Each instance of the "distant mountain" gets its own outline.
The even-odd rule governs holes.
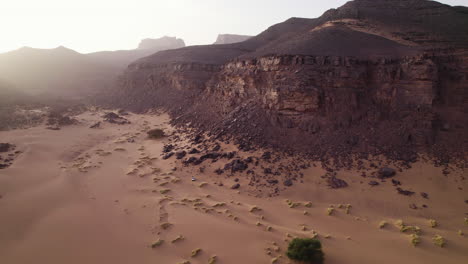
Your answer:
[[[251,36],[244,35],[226,34],[219,34],[215,43],[213,44],[228,44],[242,42],[251,38],[253,37]]]
[[[168,37],[166,36],[161,38],[155,39],[143,39],[138,46],[138,48],[133,50],[104,51],[87,54],[89,56],[98,60],[102,62],[109,63],[120,66],[121,71],[122,70],[127,67],[128,64],[140,58],[142,58],[157,52],[160,51],[180,48],[185,47],[185,42],[181,39],[174,37]]]
[[[156,39],[143,39],[140,43],[138,47],[138,49],[143,50],[163,50],[180,48],[185,47],[185,42],[181,39],[175,38],[177,37],[172,37],[164,36],[164,37]]]
[[[47,93],[58,95],[74,95],[81,96],[94,94],[99,91],[113,86],[117,77],[121,72],[131,62],[138,59],[152,54],[162,50],[177,48],[185,46],[183,40],[174,38],[165,37],[151,40],[143,40],[138,49],[130,50],[107,51],[83,54],[61,46],[54,49],[37,49],[28,47],[24,47],[14,51],[0,54],[0,78],[14,85],[19,90],[25,92],[34,94]],[[140,47],[146,47],[144,50]]]
[[[108,86],[115,77],[120,66],[104,63],[91,57],[63,47],[59,47],[54,49],[37,49],[25,47],[17,50],[2,54],[0,54],[0,78],[4,79],[13,84],[20,90],[26,92],[35,94],[42,93],[58,93],[63,95],[80,94],[84,94],[101,87]]]

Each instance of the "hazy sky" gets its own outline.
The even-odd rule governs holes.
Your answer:
[[[227,33],[255,35],[272,25],[283,21],[293,16],[313,18],[319,16],[328,9],[339,7],[348,0],[159,0],[0,0],[0,53],[24,46],[39,48],[52,48],[62,45],[83,53],[104,50],[129,49],[135,48],[141,39],[150,37],[155,38],[166,35],[179,37],[184,39],[187,45],[202,44],[208,44],[214,42],[218,33]],[[441,2],[453,5],[468,5],[468,0],[442,0]]]

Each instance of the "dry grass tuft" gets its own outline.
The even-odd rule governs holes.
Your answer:
[[[156,241],[151,244],[151,248],[155,248],[161,246],[163,243],[165,241],[160,239]]]
[[[197,257],[195,256],[199,255],[199,253],[203,250],[199,248],[196,249],[192,250],[191,255],[191,257]]]
[[[440,247],[444,247],[446,243],[445,239],[443,237],[439,235],[435,235],[432,239],[434,244]]]

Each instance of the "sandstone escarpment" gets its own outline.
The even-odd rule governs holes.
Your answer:
[[[256,144],[307,153],[318,158],[346,156],[352,154],[383,154],[396,159],[414,160],[418,152],[431,153],[446,161],[449,156],[465,157],[468,144],[464,138],[468,138],[468,82],[468,47],[464,41],[468,36],[462,29],[468,15],[455,8],[422,0],[405,1],[383,0],[355,0],[336,10],[331,10],[318,19],[292,19],[270,28],[261,34],[241,43],[225,45],[199,46],[156,54],[131,64],[124,78],[120,91],[126,99],[125,106],[135,110],[164,107],[172,113],[175,124],[189,124],[220,139],[234,139],[242,146]],[[432,25],[441,18],[457,29],[441,25]],[[401,11],[396,20],[395,9]]]

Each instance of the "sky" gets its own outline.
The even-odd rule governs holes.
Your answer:
[[[210,44],[214,42],[218,34],[227,33],[249,35],[256,35],[272,25],[293,17],[315,18],[330,8],[336,8],[344,4],[348,0],[183,0],[0,0],[0,52],[10,51],[25,46],[37,48],[52,48],[64,46],[83,53],[106,50],[130,49],[136,48],[140,40],[146,38],[158,38],[164,36],[174,36],[184,39],[187,45]],[[452,5],[468,5],[468,0],[441,0],[440,2]]]

